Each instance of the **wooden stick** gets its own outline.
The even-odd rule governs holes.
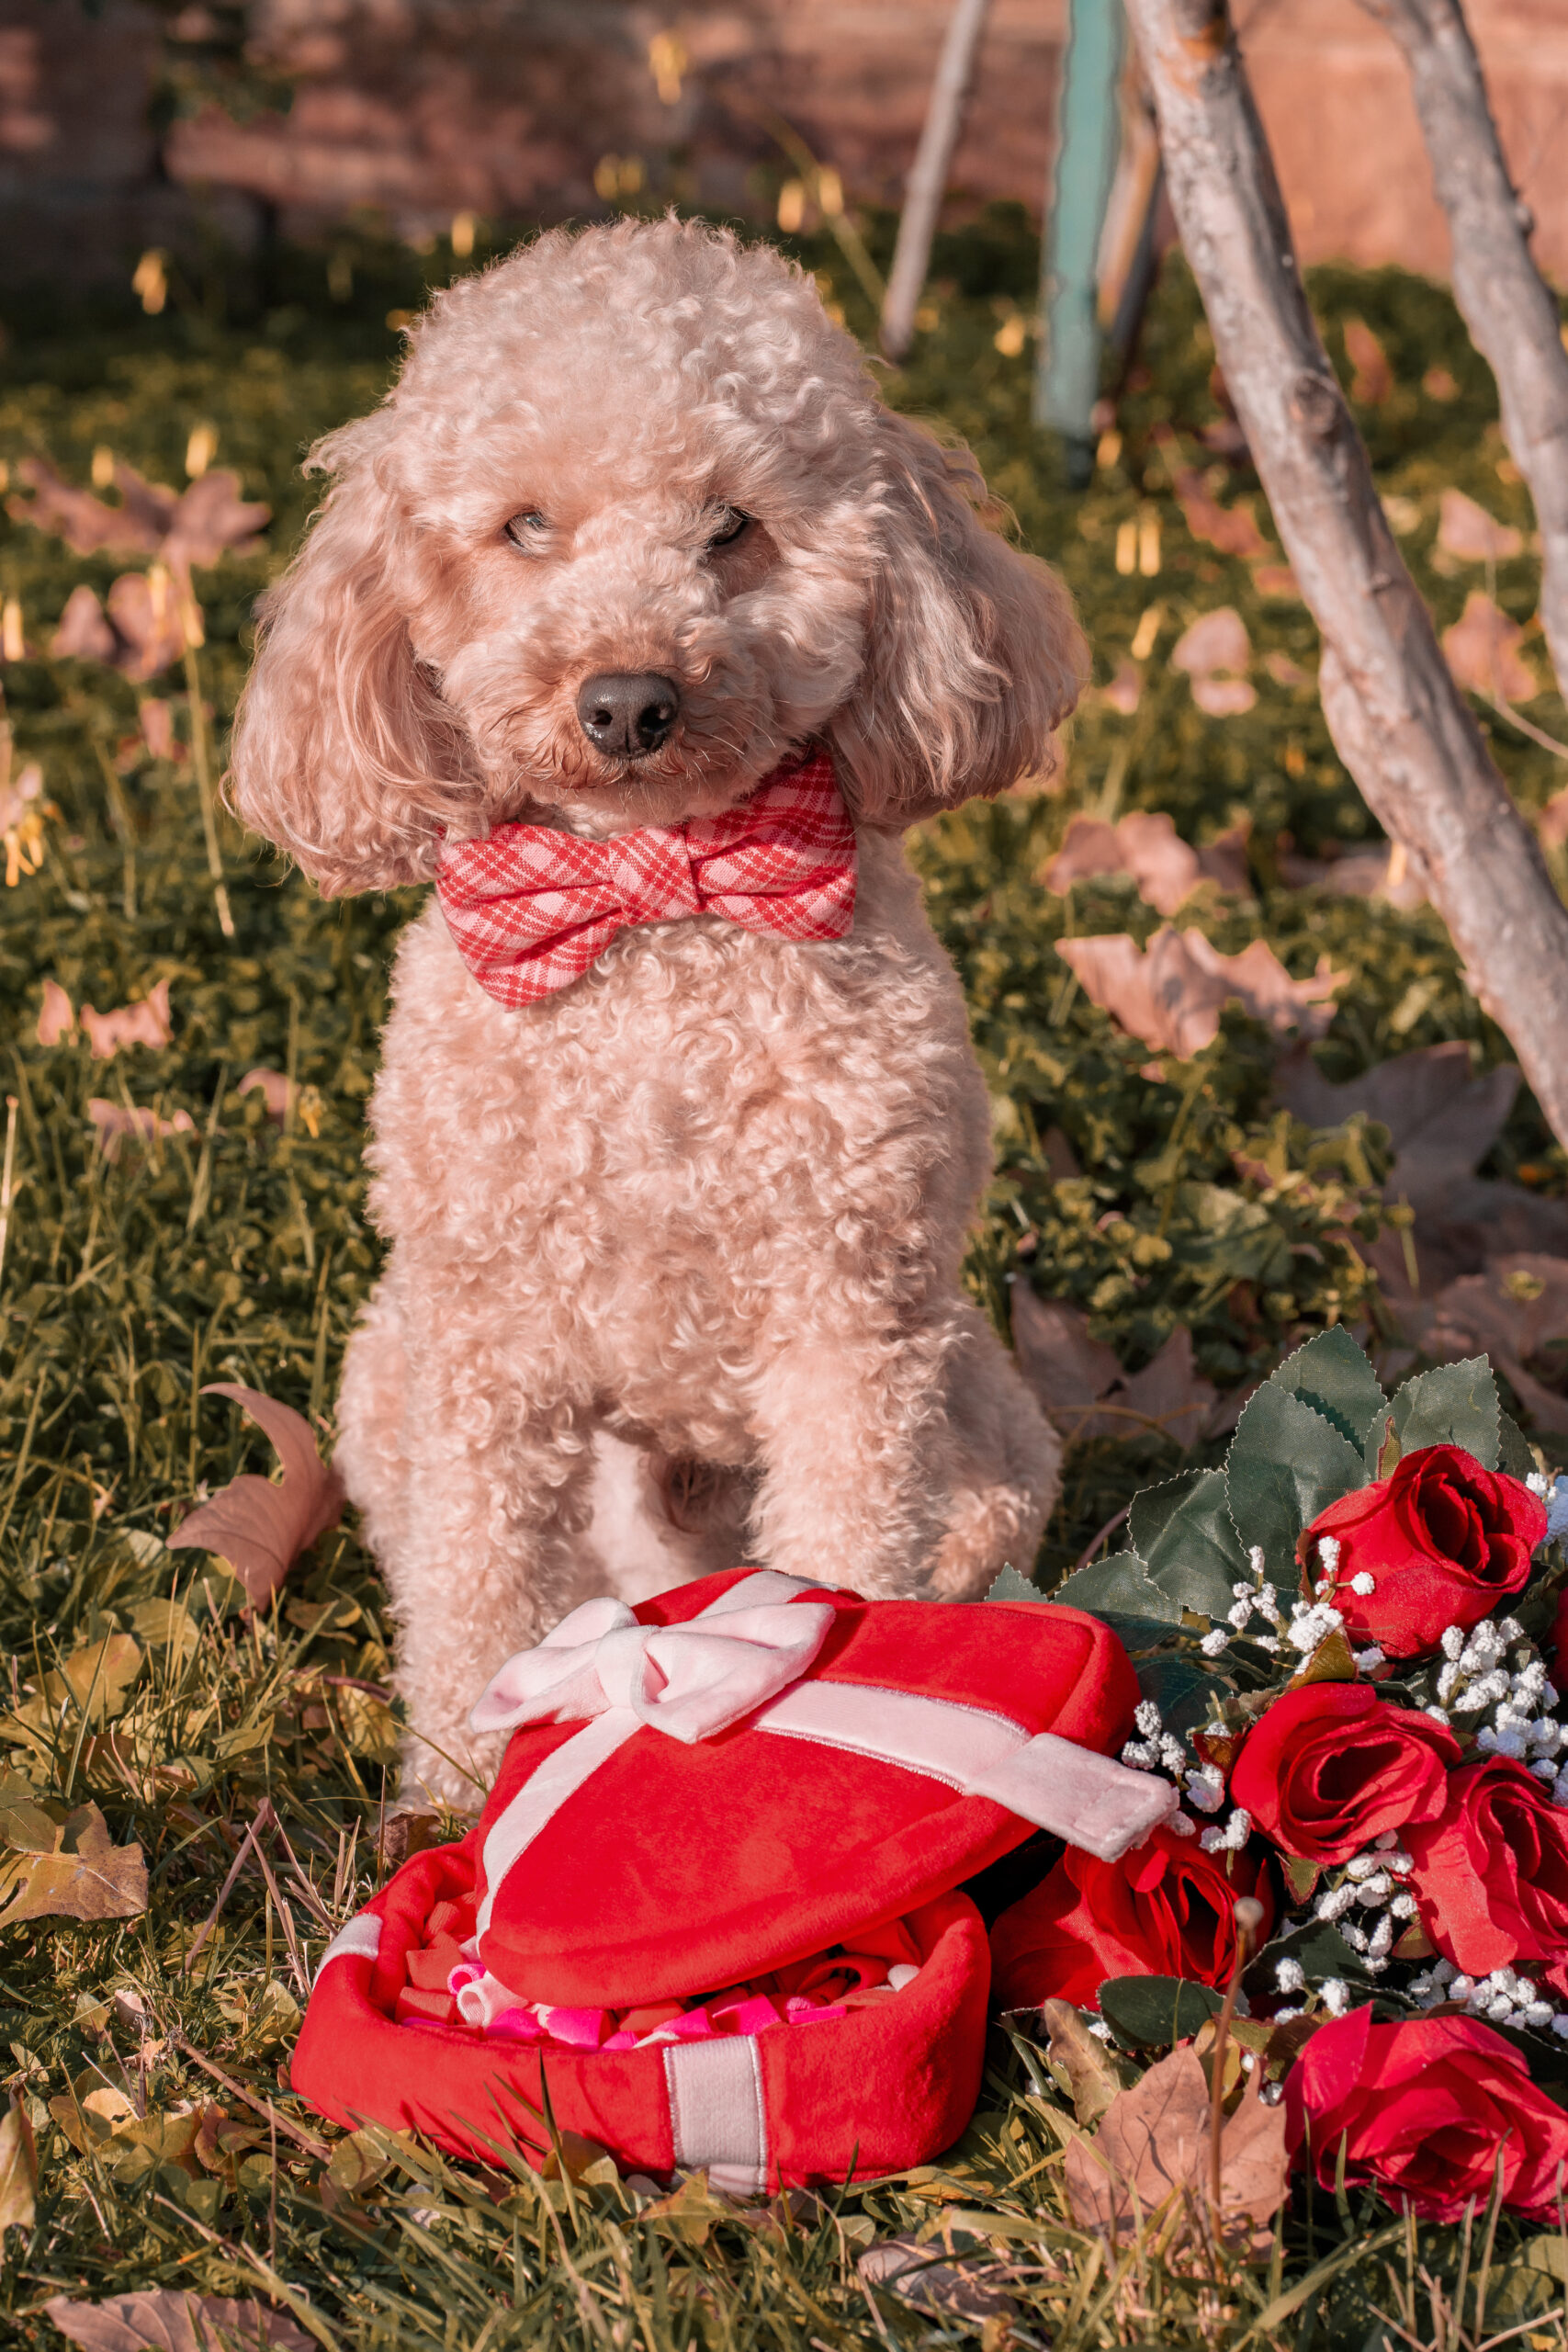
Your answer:
[[[6,1096],[6,1116],[3,1170],[0,1173],[0,1275],[3,1275],[11,1204],[18,1098],[12,1093]]]
[[[258,1831],[271,1825],[276,1819],[270,1799],[265,1797],[254,1820],[247,1827],[216,1900],[187,1951],[182,1973],[188,1975],[202,1947],[220,1917],[249,1852],[257,1849]]]
[[[213,883],[215,902],[223,936],[231,941],[236,934],[228,894],[218,833],[205,712],[195,650],[188,633],[184,660],[189,710],[192,757],[196,776],[209,871]]]
[[[1506,1030],[1554,1134],[1568,1143],[1568,1067],[1554,1045],[1568,1026],[1568,917],[1532,832],[1515,807],[1438,649],[1432,623],[1393,539],[1359,438],[1304,298],[1273,165],[1222,0],[1127,0],[1155,98],[1173,208],[1201,293],[1222,368],[1303,594],[1325,639],[1319,686],[1334,743],[1387,835],[1418,854],[1481,1006]]]
[[[195,2047],[185,2036],[175,2030],[167,2038],[172,2044],[241,2100],[310,2154],[322,2161],[331,2158],[330,2145],[296,2127],[277,2111],[270,2100],[260,2099]]]
[[[940,56],[915,159],[908,180],[892,267],[881,314],[881,345],[887,357],[902,361],[913,341],[915,311],[926,280],[935,228],[969,90],[989,0],[957,0]]]
[[[1542,543],[1541,622],[1560,686],[1568,697],[1568,355],[1560,337],[1558,305],[1529,251],[1535,220],[1512,185],[1491,110],[1483,72],[1460,0],[1360,0],[1365,10],[1386,28],[1404,53],[1438,196],[1450,230],[1453,291],[1473,342],[1490,364],[1497,384],[1504,436],[1534,501]]]
[[[1241,1980],[1257,1930],[1262,1925],[1263,1906],[1255,1897],[1239,1897],[1235,1905],[1235,1959],[1218,2017],[1212,2055],[1213,2077],[1211,2087],[1210,2197],[1216,2242],[1223,2242],[1222,2217],[1224,2093],[1224,2061]]]

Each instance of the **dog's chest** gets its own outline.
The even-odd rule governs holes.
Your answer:
[[[397,1196],[414,1186],[422,1222],[440,1196],[528,1199],[536,1210],[591,1189],[617,1193],[638,1213],[720,1213],[726,1200],[828,1186],[917,1182],[929,1162],[972,1159],[987,1112],[956,978],[928,925],[897,845],[874,841],[863,856],[855,925],[848,940],[801,944],[704,920],[626,931],[581,982],[518,1013],[486,999],[457,957],[434,906],[404,941],[374,1107],[381,1220],[394,1232],[408,1220]]]

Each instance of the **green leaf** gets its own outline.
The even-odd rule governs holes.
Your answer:
[[[1359,1984],[1369,1981],[1364,1962],[1343,1939],[1337,1928],[1314,1917],[1269,1942],[1249,1963],[1243,1980],[1248,1994],[1274,1993],[1276,1962],[1289,1956],[1299,1961],[1309,1985],[1317,1985],[1332,1977]]]
[[[1228,1686],[1209,1668],[1190,1657],[1168,1655],[1147,1658],[1136,1670],[1141,1697],[1153,1700],[1159,1707],[1165,1729],[1179,1736],[1208,1720],[1212,1698],[1217,1690],[1223,1697]]]
[[[1040,1603],[1046,1599],[1040,1589],[1009,1563],[1004,1566],[983,1597],[986,1601],[1005,1601]]]
[[[1332,1423],[1349,1442],[1361,1447],[1371,1423],[1388,1402],[1368,1357],[1343,1326],[1337,1326],[1315,1335],[1282,1363],[1270,1376],[1271,1384],[1295,1395]]]
[[[1179,1606],[1222,1621],[1232,1606],[1234,1584],[1248,1577],[1247,1561],[1227,1509],[1225,1474],[1218,1469],[1195,1472],[1137,1494],[1130,1509],[1129,1532],[1152,1584]]]
[[[1073,1572],[1051,1596],[1052,1600],[1098,1615],[1109,1610],[1125,1615],[1174,1623],[1180,1622],[1178,1604],[1149,1581],[1144,1563],[1135,1552],[1120,1553]]]
[[[1134,1658],[1160,1650],[1169,1651],[1186,1637],[1186,1629],[1175,1620],[1156,1620],[1104,1608],[1092,1612],[1117,1635]]]
[[[1212,1988],[1175,1977],[1138,1975],[1108,1979],[1099,1989],[1100,2014],[1123,2044],[1135,2048],[1168,2048],[1196,2034],[1206,2019],[1217,2013],[1223,2004],[1223,1996]]]
[[[1495,1384],[1486,1357],[1478,1356],[1416,1376],[1401,1386],[1388,1409],[1387,1421],[1399,1440],[1402,1457],[1434,1445],[1450,1443],[1471,1453],[1486,1469],[1497,1468],[1500,1450],[1500,1409]],[[1385,1418],[1380,1415],[1367,1434],[1369,1458],[1375,1461]]]
[[[1523,1482],[1539,1469],[1534,1451],[1522,1431],[1508,1414],[1499,1411],[1499,1456],[1497,1468]]]
[[[1295,1548],[1299,1534],[1332,1502],[1367,1483],[1367,1470],[1361,1455],[1323,1415],[1286,1390],[1265,1382],[1244,1408],[1225,1465],[1229,1511],[1244,1545],[1261,1545],[1269,1576],[1287,1589],[1298,1578]]]

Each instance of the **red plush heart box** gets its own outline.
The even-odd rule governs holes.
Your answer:
[[[1122,1645],[1099,1621],[1056,1605],[879,1601],[764,1572],[739,1571],[675,1589],[638,1606],[586,1603],[536,1650],[507,1662],[475,1711],[476,1724],[517,1724],[483,1815],[464,1842],[414,1858],[323,1959],[293,2066],[294,2087],[335,2120],[415,2127],[469,2156],[513,2144],[542,2159],[544,2070],[557,2124],[605,2144],[624,2166],[658,2173],[701,2163],[733,2188],[869,2176],[923,2161],[957,2136],[978,2088],[988,1982],[987,1938],[960,1884],[1043,1826],[1110,1856],[1136,1841],[1170,1808],[1170,1784],[1108,1760],[1130,1732],[1138,1689]],[[523,2047],[456,2027],[393,2021],[433,1908],[472,1899],[483,1967],[524,2000],[576,2009],[687,1999],[836,1948],[878,1923],[900,1918],[920,1959],[913,1977],[874,2008],[750,2035],[610,2051]]]

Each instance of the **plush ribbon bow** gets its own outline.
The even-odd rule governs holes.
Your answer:
[[[487,840],[453,842],[443,851],[436,884],[451,935],[482,989],[503,1004],[515,1009],[572,984],[628,926],[705,914],[800,942],[840,938],[852,928],[856,886],[856,836],[827,755],[780,770],[738,808],[672,826],[639,828],[599,842],[544,825],[502,824]]]
[[[570,1613],[537,1647],[517,1653],[494,1676],[470,1714],[471,1728],[480,1732],[508,1730],[527,1723],[582,1721],[619,1708],[686,1745],[720,1734],[795,1683],[817,1657],[835,1612],[829,1602],[771,1602],[724,1609],[725,1596],[699,1618],[673,1625],[642,1625],[626,1605],[606,1597],[587,1601]]]

